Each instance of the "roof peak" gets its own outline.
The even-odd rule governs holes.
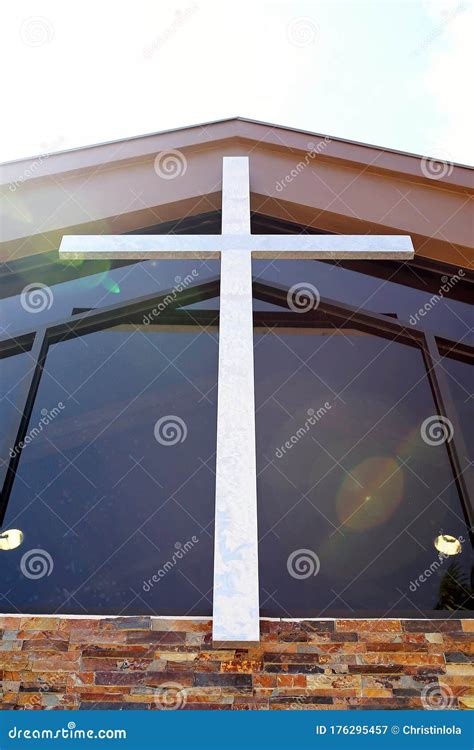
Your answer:
[[[153,131],[111,140],[78,146],[51,152],[51,155],[59,155],[72,153],[124,143],[176,133],[219,126],[226,123],[245,123],[257,126],[297,133],[345,144],[401,155],[418,159],[426,158],[429,154],[423,155],[345,138],[317,132],[291,126],[267,122],[240,115],[227,117],[191,124],[184,125],[157,131]],[[48,152],[41,153],[3,162],[0,166],[44,159]],[[453,163],[453,165],[461,168],[472,169],[469,165]]]

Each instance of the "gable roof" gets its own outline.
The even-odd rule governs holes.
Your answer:
[[[465,267],[472,266],[474,237],[471,208],[474,170],[463,165],[431,161],[426,157],[237,117],[8,162],[2,166],[0,180],[5,205],[0,246],[0,260],[58,248],[63,233],[118,233],[181,217],[220,209],[221,158],[226,155],[250,155],[252,210],[326,231],[345,233],[402,233],[411,234],[417,254]],[[164,179],[155,168],[156,155],[177,150],[182,156],[182,169],[175,179]]]

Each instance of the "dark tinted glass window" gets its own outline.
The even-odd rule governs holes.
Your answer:
[[[25,534],[22,546],[2,553],[2,610],[38,613],[140,613],[206,615],[211,613],[216,423],[217,330],[124,324],[50,345],[29,428],[30,432],[47,412],[52,418],[23,450],[3,528],[18,528]]]
[[[8,334],[33,329],[39,325],[68,318],[74,311],[92,308],[96,309],[127,302],[142,296],[161,293],[169,289],[185,288],[202,283],[219,275],[219,263],[215,261],[147,261],[117,267],[106,261],[87,261],[76,264],[77,278],[71,278],[71,265],[57,260],[50,273],[36,271],[26,272],[17,279],[15,293],[0,299],[0,325],[6,328]],[[215,307],[215,301],[209,301],[207,307]],[[0,280],[0,295],[3,289]],[[65,281],[61,280],[65,277],[70,277]]]
[[[13,490],[2,529],[21,528],[24,544],[1,555],[3,610],[29,612],[211,614],[216,423],[217,329],[174,325],[139,325],[136,319],[50,346]],[[277,328],[256,328],[255,346],[261,598],[263,616],[316,616],[331,612],[381,614],[472,607],[468,534],[445,444],[433,445],[423,437],[423,428],[437,413],[420,350],[395,340],[336,325]],[[127,302],[142,296],[200,284],[219,275],[218,261],[150,261],[123,264],[94,261],[72,264],[59,262],[55,253],[52,266],[0,276],[0,325],[10,334],[69,317],[73,312]],[[303,280],[317,288],[322,297],[407,321],[411,326],[470,344],[474,325],[465,281],[454,284],[450,292],[437,296],[443,278],[409,263],[290,261],[253,261],[255,279],[287,288]],[[32,364],[29,353],[0,359],[1,426],[17,421],[22,381]],[[472,427],[472,378],[468,364],[447,356],[442,362],[468,445]],[[461,540],[461,552],[450,559],[439,557],[433,541],[443,534]],[[188,305],[187,310],[218,310],[218,297]],[[270,313],[283,308],[254,299],[254,311]],[[216,223],[191,229],[212,234],[221,230]],[[155,438],[155,427],[161,418],[164,442]],[[24,555],[34,575],[24,575]]]
[[[342,262],[328,263],[320,261],[303,261],[254,261],[254,274],[259,280],[288,287],[303,281],[314,285],[322,296],[359,308],[383,314],[389,314],[409,323],[415,328],[431,331],[474,346],[474,319],[472,303],[468,305],[469,293],[465,279],[454,280],[454,273],[434,275],[425,273],[412,263],[388,264],[381,261],[360,261],[358,271],[346,268]],[[385,277],[378,277],[377,263],[382,263],[386,270]],[[442,290],[443,280],[447,280],[444,288],[451,287],[447,293]]]
[[[454,558],[440,561],[433,541],[443,533],[464,541],[456,562],[463,576],[469,575],[470,551],[467,528],[453,478],[445,443],[433,444],[428,430],[436,411],[421,352],[405,344],[354,330],[332,331],[309,327],[305,329],[277,329],[255,332],[261,606],[264,616],[310,616],[339,612],[349,615],[359,612],[385,614],[436,609],[441,603],[445,574]],[[459,604],[470,605],[468,593]]]

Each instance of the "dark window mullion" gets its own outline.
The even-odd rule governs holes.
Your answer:
[[[444,371],[440,364],[441,356],[437,344],[435,336],[430,334],[425,334],[422,349],[425,362],[427,369],[427,373],[438,413],[450,421],[453,428],[453,434],[451,439],[446,441],[446,446],[455,481],[471,535],[474,522],[474,508],[473,504],[474,492],[474,482],[473,469],[469,462],[465,439],[463,434],[462,425],[457,412]]]
[[[41,376],[48,345],[46,326],[36,330],[33,343],[29,353],[32,360],[32,365],[24,379],[16,397],[16,418],[11,422],[5,443],[9,452],[4,458],[4,462],[0,467],[0,487],[2,488],[0,502],[0,526],[3,521],[20,456],[22,450],[15,450],[25,438]],[[12,450],[14,455],[9,455]]]

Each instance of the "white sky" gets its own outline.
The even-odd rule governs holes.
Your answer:
[[[3,0],[1,4],[0,44],[3,111],[1,126],[0,161],[238,115],[470,164],[474,163],[472,96],[468,84],[472,68],[473,0],[442,2],[375,0],[371,2],[240,2],[196,0],[179,0],[171,3],[158,0],[80,0]]]

